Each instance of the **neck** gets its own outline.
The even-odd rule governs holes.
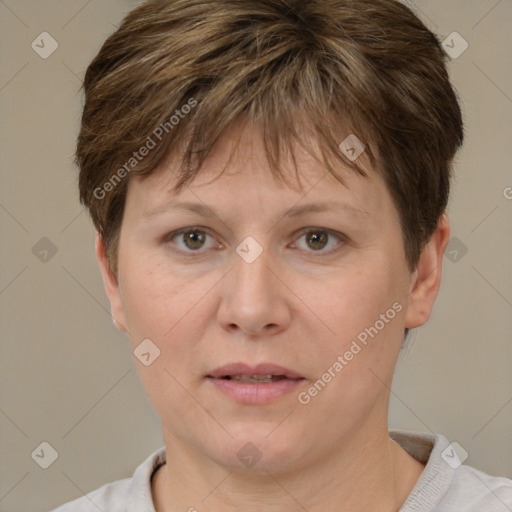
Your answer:
[[[330,452],[328,457],[305,466],[293,472],[266,471],[257,474],[223,468],[174,439],[166,437],[167,464],[159,469],[152,484],[156,512],[198,511],[225,512],[246,512],[263,509],[269,512],[280,512],[292,510],[307,510],[311,512],[362,512],[371,511],[394,512],[398,511],[417,481],[425,467],[389,438],[387,427],[372,435],[361,428],[348,438],[341,448]]]

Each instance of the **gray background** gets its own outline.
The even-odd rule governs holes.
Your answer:
[[[4,249],[1,259],[0,294],[2,330],[0,428],[0,510],[5,512],[47,510],[111,481],[131,475],[136,466],[162,444],[159,419],[150,406],[139,383],[128,340],[114,329],[94,256],[93,228],[77,200],[76,172],[71,163],[83,99],[79,90],[86,66],[134,2],[118,0],[6,0],[0,2],[2,65],[0,79],[2,184],[0,202],[0,225]],[[392,394],[390,427],[442,433],[470,453],[466,462],[487,472],[512,477],[512,342],[511,230],[512,192],[511,153],[512,71],[506,55],[511,53],[512,2],[508,0],[434,1],[408,2],[442,39],[457,30],[470,47],[450,64],[450,71],[463,104],[468,138],[456,164],[456,175],[449,212],[453,238],[445,258],[442,288],[431,321],[412,333],[410,345],[400,358]],[[42,469],[30,455],[45,440],[58,452],[58,459],[47,469]],[[58,49],[44,60],[30,46],[44,30],[58,42]],[[46,236],[58,250],[53,256],[47,241],[39,241]]]

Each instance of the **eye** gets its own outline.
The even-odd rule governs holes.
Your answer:
[[[167,241],[171,242],[182,252],[197,252],[201,249],[207,250],[216,247],[218,248],[220,244],[213,239],[207,232],[199,228],[194,227],[190,228],[186,228],[172,233],[167,237]],[[212,239],[208,245],[207,243],[208,239]]]
[[[298,241],[293,244],[294,248],[296,245],[299,249],[303,249],[309,252],[318,252],[329,253],[333,252],[333,247],[335,251],[337,245],[344,241],[344,236],[340,234],[336,234],[327,230],[315,228],[306,231],[299,237]],[[305,240],[306,248],[298,242],[303,239]]]
[[[206,231],[198,227],[189,227],[171,233],[165,237],[165,242],[171,244],[173,250],[177,252],[187,254],[196,253],[200,254],[212,249],[219,249],[223,246],[218,242]],[[307,230],[303,231],[299,238],[290,246],[309,252],[320,252],[324,254],[329,254],[340,248],[335,246],[339,246],[347,239],[344,235],[320,228],[310,228]]]

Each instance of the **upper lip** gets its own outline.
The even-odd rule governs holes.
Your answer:
[[[264,375],[283,376],[290,379],[299,379],[303,378],[301,375],[281,366],[269,363],[262,363],[255,366],[240,362],[225,365],[210,372],[206,377],[221,378],[227,376],[234,376],[241,375],[245,376]]]

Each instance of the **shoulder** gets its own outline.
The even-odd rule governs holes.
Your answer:
[[[165,447],[162,447],[155,451],[143,462],[137,467],[132,477],[119,480],[109,483],[74,500],[64,504],[53,510],[52,512],[92,512],[105,511],[112,512],[154,512],[151,490],[151,479],[154,471],[166,461]]]
[[[470,466],[461,464],[457,451],[456,443],[451,443],[443,436],[439,434],[416,433],[396,430],[390,432],[390,437],[399,444],[412,456],[425,465],[424,471],[402,507],[400,512],[463,512],[507,512],[512,511],[512,480],[489,475]]]
[[[444,510],[457,510],[457,512],[480,512],[484,510],[487,512],[506,512],[512,510],[512,480],[503,477],[491,476],[470,466],[461,465],[454,471],[452,480],[443,501]]]
[[[83,496],[60,506],[51,512],[98,512],[98,509],[113,512],[125,512],[126,508],[126,498],[131,479],[127,478],[106,484],[99,488]]]

